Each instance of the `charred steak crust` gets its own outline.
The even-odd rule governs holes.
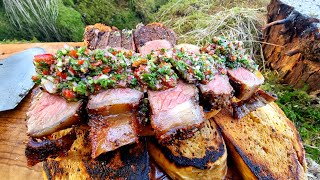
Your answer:
[[[114,48],[120,48],[121,46],[121,31],[117,30],[113,30],[112,32],[111,30],[110,36],[108,42],[108,46]]]
[[[135,51],[135,47],[133,35],[134,34],[134,30],[129,30],[123,29],[121,32],[121,47],[125,49]]]
[[[25,155],[27,159],[28,166],[32,166],[42,161],[44,161],[49,157],[55,157],[59,156],[61,157],[66,155],[76,138],[76,133],[74,129],[72,129],[68,134],[58,139],[52,140],[47,139],[40,141],[35,140],[37,139],[31,138],[30,139],[25,150]]]

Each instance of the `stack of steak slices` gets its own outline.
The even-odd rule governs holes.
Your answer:
[[[90,132],[90,138],[92,146],[92,158],[96,158],[101,154],[107,152],[112,151],[122,146],[126,145],[131,144],[138,141],[138,133],[137,110],[140,100],[143,96],[143,93],[137,90],[126,88],[120,88],[114,89],[107,90],[95,95],[91,95],[89,98],[88,104],[87,106],[89,114],[89,126],[91,127]]]
[[[84,35],[84,40],[87,47],[92,50],[97,49],[106,49],[107,47],[116,48],[121,48],[123,49],[135,51],[135,46],[133,38],[133,30],[127,30],[125,29],[121,31],[115,27],[112,27],[106,26],[102,24],[94,24],[96,25],[91,25],[86,27]]]
[[[255,69],[242,65],[242,57],[232,58],[234,48],[217,56],[217,51],[225,41],[220,39],[201,49],[193,45],[176,45],[177,38],[173,31],[158,22],[146,25],[138,25],[136,30],[120,30],[99,24],[87,27],[84,36],[87,47],[92,50],[84,53],[102,52],[100,49],[107,49],[100,62],[95,63],[97,67],[104,66],[104,58],[109,58],[114,62],[101,69],[103,73],[86,81],[91,83],[98,82],[90,92],[87,101],[69,102],[63,98],[45,92],[41,92],[47,98],[52,96],[48,107],[41,107],[44,101],[34,100],[30,109],[27,122],[29,136],[42,137],[75,124],[75,117],[79,117],[78,109],[86,107],[86,114],[89,118],[88,124],[89,134],[83,141],[89,141],[91,150],[90,157],[86,157],[85,163],[96,163],[99,167],[109,163],[114,160],[105,160],[110,154],[122,152],[125,148],[138,146],[144,147],[144,140],[140,141],[142,134],[155,135],[150,141],[149,151],[153,159],[162,166],[165,171],[174,179],[193,177],[192,172],[196,172],[199,177],[207,178],[214,177],[224,178],[226,174],[226,159],[227,153],[225,143],[214,121],[208,119],[216,115],[220,109],[233,107],[234,117],[240,118],[259,107],[276,99],[258,88],[264,80],[262,75]],[[142,123],[139,114],[143,114],[141,107],[142,99],[148,99],[147,113],[142,117],[148,121]],[[51,141],[48,146],[59,149],[65,154],[72,144],[67,142],[65,146],[53,145]],[[34,155],[38,151],[30,151],[32,144],[37,143],[34,138],[27,147],[26,156]],[[140,132],[144,124],[150,125],[154,134]],[[129,81],[134,75],[140,88],[128,86]],[[49,154],[41,157],[37,162],[45,160],[49,156],[54,157],[62,153]],[[124,72],[127,78],[110,83],[110,79],[117,79]],[[68,137],[75,138],[70,131],[66,136],[56,140],[60,143]],[[45,116],[37,111],[54,114],[55,119]],[[136,49],[139,53],[135,58],[128,60]],[[113,70],[115,64],[122,70]],[[47,163],[53,163],[57,161],[50,159]],[[47,123],[55,121],[58,125]],[[121,63],[125,63],[125,68],[121,67]],[[122,50],[108,49],[110,47]],[[122,163],[132,163],[129,160]],[[41,127],[34,126],[41,123]],[[115,62],[120,59],[125,61]],[[81,75],[82,79],[87,78]]]

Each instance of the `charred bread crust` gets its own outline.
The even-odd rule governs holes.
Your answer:
[[[208,120],[201,129],[188,139],[181,140],[177,139],[174,140],[169,144],[162,146],[154,141],[156,146],[161,149],[163,153],[169,160],[173,162],[179,167],[188,166],[192,166],[202,170],[210,168],[208,165],[210,162],[214,162],[221,158],[226,152],[226,148],[222,136],[214,122]],[[192,146],[197,146],[197,145],[206,150],[200,155],[194,155],[199,153],[192,149]],[[191,154],[190,154],[184,150],[189,148]]]
[[[244,179],[306,179],[306,173],[303,166],[298,159],[299,153],[294,147],[295,141],[301,141],[292,136],[292,130],[288,129],[287,118],[277,111],[276,104],[272,103],[264,107],[260,108],[239,120],[233,119],[231,114],[226,111],[222,111],[213,118],[221,129],[222,134],[227,145],[230,155],[237,166],[241,174]]]
[[[149,141],[148,146],[149,153],[153,160],[173,179],[204,179],[202,180],[211,179],[224,179],[227,173],[227,153],[225,145],[223,140],[215,125],[211,128],[210,124],[215,123],[207,121],[205,126],[201,129],[203,133],[198,132],[192,137],[188,139],[182,140],[177,140],[171,145],[167,145],[166,148],[156,143],[156,141]],[[208,133],[206,135],[202,134],[206,132]]]

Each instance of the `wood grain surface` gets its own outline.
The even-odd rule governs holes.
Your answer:
[[[0,179],[9,180],[31,179],[33,180],[42,179],[42,166],[43,165],[39,164],[31,168],[27,166],[26,159],[24,154],[25,146],[28,140],[26,133],[27,130],[25,120],[26,116],[26,112],[28,109],[31,95],[29,93],[17,107],[13,110],[6,111],[0,112],[0,122],[1,120],[0,129]],[[85,45],[81,42],[77,43],[41,43],[19,44],[0,44],[0,60],[10,56],[15,53],[34,47],[40,47],[45,49],[48,53],[52,53],[61,48],[66,44],[73,46],[80,46]]]

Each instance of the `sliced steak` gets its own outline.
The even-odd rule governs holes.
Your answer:
[[[145,45],[140,48],[139,51],[142,56],[145,56],[150,53],[154,50],[162,49],[163,48],[167,49],[171,49],[172,47],[171,43],[169,41],[165,40],[152,40],[154,41],[149,41],[145,43]]]
[[[143,96],[142,92],[133,89],[125,88],[119,88],[115,89],[110,89],[102,92],[96,95],[90,95],[87,107],[89,114],[90,137],[92,146],[92,157],[95,158],[101,154],[107,152],[112,151],[122,146],[136,142],[138,139],[138,128],[137,111],[139,103]]]
[[[54,140],[44,139],[46,140],[38,141],[33,138],[30,139],[26,147],[25,154],[27,158],[27,162],[28,166],[33,166],[38,163],[44,161],[49,157],[65,156],[76,139],[76,134],[74,129],[72,129],[69,133],[62,137]]]
[[[192,136],[203,124],[205,120],[204,115],[202,108],[198,104],[198,93],[197,88],[193,85],[179,82],[176,87],[167,90],[161,91],[148,91],[148,98],[150,103],[151,111],[151,125],[155,132],[156,136],[160,143],[164,144],[170,141],[173,137],[181,139],[185,139]]]
[[[245,116],[251,112],[256,110],[257,108],[262,107],[269,103],[274,102],[276,99],[277,101],[277,96],[275,95],[262,90],[258,90],[258,91],[248,99],[243,101],[235,102],[232,103],[233,113],[233,117],[237,119],[240,119]]]
[[[226,75],[216,74],[213,80],[209,81],[209,83],[207,84],[199,84],[199,88],[202,94],[203,100],[203,102],[206,102],[209,107],[204,108],[207,110],[209,110],[223,108],[229,106],[231,102],[231,98],[233,94],[233,89],[229,82],[229,78]]]
[[[172,47],[176,45],[177,38],[174,32],[170,29],[164,26],[163,24],[159,23],[152,23],[152,24],[145,25],[147,26],[141,24],[137,26],[137,27],[134,34],[134,38],[136,47],[140,53],[140,48],[145,45],[148,41],[159,40],[168,40]]]
[[[81,115],[80,117],[83,102],[81,100],[77,102],[69,102],[60,96],[50,94],[42,91],[38,91],[33,97],[30,108],[27,113],[27,134],[32,137],[41,137],[49,135],[59,130],[64,129],[70,126],[79,122]]]
[[[101,154],[107,152],[112,151],[122,146],[136,142],[138,139],[137,124],[136,115],[132,113],[128,113],[124,114],[119,114],[111,116],[90,118],[89,125],[91,128],[90,133],[90,137],[92,144],[92,158],[96,158]]]
[[[240,67],[239,68],[228,70],[227,73],[229,77],[231,85],[232,85],[235,91],[235,95],[238,99],[243,100],[245,100],[251,97],[258,89],[263,83],[264,82],[264,78],[260,72],[258,70],[254,73],[244,68]]]
[[[88,48],[92,50],[93,50],[97,48],[105,48],[107,43],[108,43],[109,31],[110,33],[111,29],[109,26],[102,25],[104,24],[97,24],[88,26],[85,28],[84,37],[84,41]]]
[[[121,48],[121,31],[118,30],[114,30],[110,32],[110,34],[108,42],[108,46],[114,48]]]
[[[99,34],[99,38],[97,43],[96,45],[96,49],[103,49],[107,48],[108,44],[109,36],[110,36],[110,32],[100,32]]]
[[[139,104],[140,99],[143,97],[143,93],[137,90],[132,89],[128,88],[119,88],[115,89],[111,89],[107,90],[95,95],[91,95],[89,98],[88,105],[87,103],[87,108],[90,114],[94,114],[107,115],[115,114],[124,113],[132,111],[136,111],[136,109]]]
[[[123,29],[121,32],[121,47],[125,49],[135,51],[135,46],[133,36],[133,30],[129,30]]]

